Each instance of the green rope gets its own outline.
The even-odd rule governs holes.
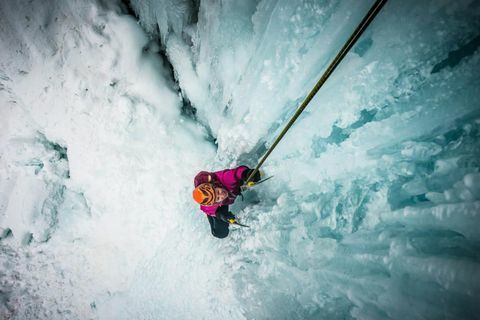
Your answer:
[[[290,128],[310,102],[336,68],[356,42],[381,9],[387,0],[377,0],[373,5],[360,23],[341,49],[318,81],[302,103],[275,141],[263,156],[254,170],[247,179],[246,184],[248,184],[264,162]]]

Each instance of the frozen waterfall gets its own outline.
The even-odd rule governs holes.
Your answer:
[[[480,1],[390,0],[263,166],[264,171],[275,177],[247,193],[231,209],[250,229],[232,227],[230,236],[222,241],[211,236],[206,218],[191,198],[194,175],[201,170],[218,170],[243,164],[254,167],[374,1],[284,0],[130,0],[2,0],[0,8],[0,319],[480,319],[480,49]]]

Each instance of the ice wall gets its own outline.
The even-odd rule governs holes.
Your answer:
[[[126,5],[113,1],[7,1],[0,3],[0,291],[0,318],[33,319],[477,319],[480,290],[479,258],[480,154],[479,81],[479,3],[474,1],[390,1],[265,164],[265,170],[276,177],[248,194],[231,209],[251,229],[236,229],[223,241],[211,237],[207,221],[190,199],[192,178],[200,169],[217,169],[242,163],[252,164],[273,139],[372,3],[357,1],[130,1],[140,23],[127,14]],[[186,104],[195,108],[182,113]]]
[[[90,1],[2,1],[0,5],[0,219],[0,319],[113,319],[123,305],[113,303],[130,287],[138,266],[156,256],[156,251],[163,252],[201,241],[208,232],[202,216],[190,215],[195,209],[189,197],[179,195],[190,195],[191,178],[214,154],[214,148],[205,138],[205,130],[186,119],[180,118],[182,104],[169,71],[158,52],[158,45],[150,40],[136,22],[119,3]],[[172,259],[175,263],[188,260],[182,254],[180,260]]]
[[[360,319],[451,318],[476,318],[479,310],[476,304],[480,293],[478,256],[479,158],[479,100],[476,92],[479,85],[479,6],[477,2],[390,1],[264,166],[267,172],[275,175],[276,181],[261,187],[240,216],[255,228],[233,234],[235,241],[227,258],[227,266],[231,271],[237,299],[243,304],[246,318],[356,318]],[[149,30],[158,25],[165,50],[173,66],[183,94],[197,110],[197,120],[208,125],[217,139],[219,167],[244,162],[254,164],[264,145],[268,146],[371,4],[365,2],[293,1],[201,1],[195,19],[189,10],[177,11],[180,21],[189,21],[182,32],[165,30],[150,12],[162,11],[162,7],[139,1],[132,1],[142,24]]]

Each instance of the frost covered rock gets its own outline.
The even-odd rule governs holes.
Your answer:
[[[0,209],[0,225],[3,230],[9,230],[18,243],[29,244],[32,240],[38,242],[47,241],[51,234],[55,230],[58,219],[58,208],[62,203],[66,180],[69,176],[67,149],[49,141],[43,135],[39,134],[37,136],[29,139],[13,138],[2,152],[2,174],[5,178],[0,185],[3,200]]]

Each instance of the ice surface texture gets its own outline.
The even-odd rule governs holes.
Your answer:
[[[244,163],[255,164],[372,3],[361,1],[130,1],[129,6],[138,16],[138,24],[124,4],[113,1],[6,1],[0,3],[0,318],[34,319],[476,319],[480,311],[480,222],[480,104],[477,91],[480,86],[480,3],[476,1],[404,1],[390,0],[267,161],[264,170],[276,177],[248,194],[232,209],[251,229],[236,229],[223,241],[211,237],[206,219],[190,199],[193,177],[199,170],[212,170]]]

